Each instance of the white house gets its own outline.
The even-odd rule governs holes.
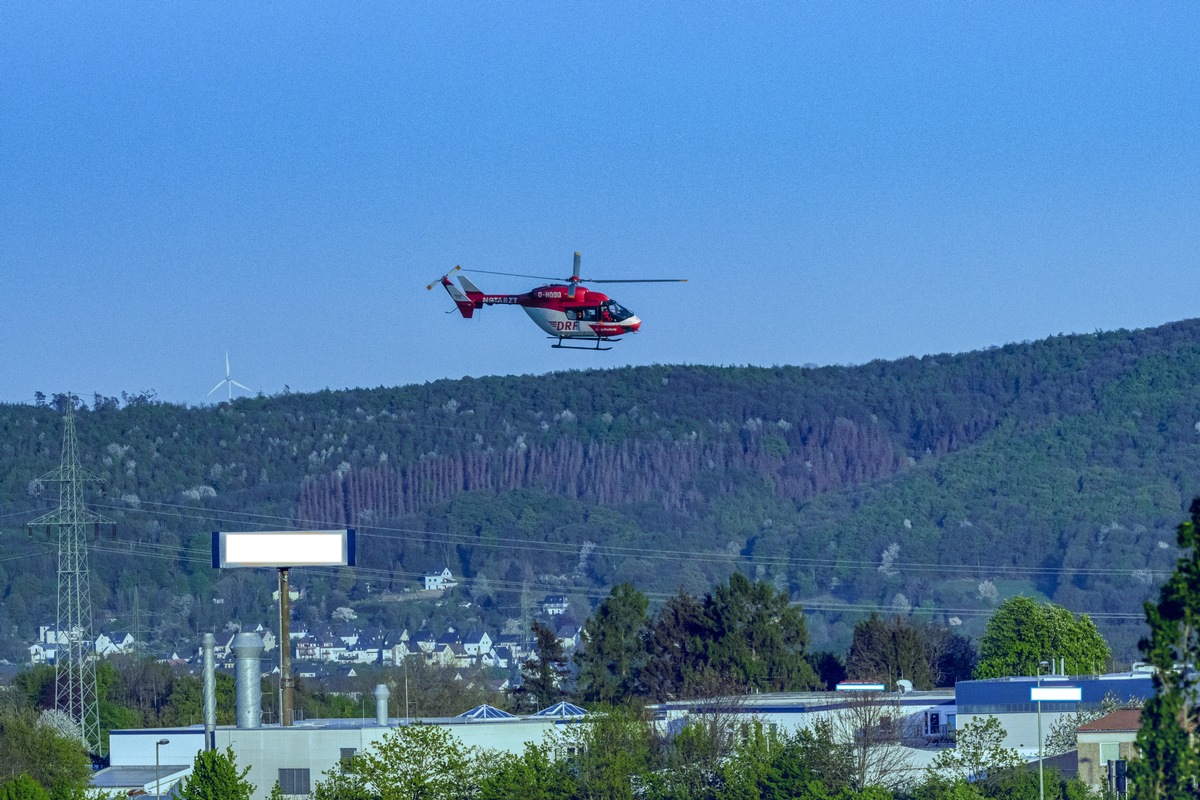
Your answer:
[[[581,627],[573,625],[565,625],[560,627],[556,634],[559,641],[564,650],[572,650],[579,646],[581,642]]]
[[[543,613],[548,616],[560,616],[566,613],[569,607],[569,603],[566,596],[558,595],[550,595],[545,597],[541,604]]]
[[[41,625],[39,628],[39,637],[38,641],[43,644],[51,644],[55,645],[68,643],[68,631],[59,631],[55,625]],[[74,629],[77,634],[82,633],[78,627]]]
[[[95,642],[95,651],[98,656],[105,656],[116,654],[123,654],[131,652],[136,643],[133,636],[128,632],[115,632],[111,634],[100,633]]]
[[[485,653],[480,656],[480,664],[486,667],[493,667],[503,669],[507,669],[513,660],[510,651],[506,648],[495,648]]]
[[[473,656],[480,656],[489,652],[492,647],[492,640],[486,631],[473,631],[467,635],[462,644],[466,652]]]
[[[413,654],[418,654],[422,652],[420,648],[414,645],[411,650],[408,641],[398,641],[383,650],[383,664],[403,665],[404,659]]]
[[[424,586],[425,590],[436,590],[443,591],[457,586],[457,583],[448,567],[444,567],[442,571],[424,575]]]
[[[41,642],[36,642],[28,648],[30,655],[30,662],[32,665],[47,664],[54,664],[57,650],[57,645],[53,644],[45,644]]]

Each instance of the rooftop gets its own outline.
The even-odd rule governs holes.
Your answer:
[[[1139,730],[1140,724],[1141,709],[1120,709],[1079,727],[1078,731],[1082,732],[1105,731],[1117,731],[1126,732]]]

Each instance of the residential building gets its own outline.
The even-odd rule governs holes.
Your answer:
[[[1077,733],[1078,778],[1095,790],[1103,790],[1109,786],[1108,762],[1119,760],[1129,761],[1136,756],[1136,738],[1140,725],[1141,709],[1121,709],[1079,727]]]
[[[564,614],[568,611],[569,606],[568,597],[561,595],[548,595],[543,600],[541,604],[542,612],[547,616],[560,616]]]
[[[133,636],[128,632],[121,631],[110,634],[100,633],[95,642],[95,653],[101,657],[115,654],[123,654],[132,652],[136,643]]]
[[[463,646],[468,653],[474,656],[480,656],[490,651],[492,647],[492,639],[486,631],[471,631],[463,640]]]
[[[443,591],[457,586],[457,583],[448,567],[444,567],[441,571],[437,572],[429,573],[424,576],[424,586],[425,590],[434,590]]]

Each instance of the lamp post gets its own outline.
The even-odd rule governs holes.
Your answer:
[[[1050,686],[1042,687],[1041,682],[1041,675],[1039,668],[1038,685],[1030,689],[1032,702],[1037,702],[1038,734],[1039,778],[1039,800],[1044,800],[1043,755],[1043,745],[1041,711],[1042,701],[1053,702],[1081,702],[1081,688],[1077,686]]]
[[[163,745],[169,744],[169,739],[163,738],[155,742],[155,790],[156,800],[161,800],[160,758],[159,755],[159,748]]]
[[[1039,699],[1037,703],[1038,752],[1039,760],[1039,800],[1044,800],[1043,739],[1041,709],[1041,700]],[[1038,667],[1038,685],[1040,688],[1043,670],[1049,663],[1045,661],[1040,661]]]

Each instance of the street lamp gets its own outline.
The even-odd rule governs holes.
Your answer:
[[[1041,686],[1041,677],[1039,668],[1039,685],[1030,689],[1031,695],[1031,701],[1037,702],[1038,734],[1039,777],[1039,800],[1044,800],[1043,755],[1043,745],[1041,707],[1042,701],[1053,702],[1081,702],[1081,688],[1077,686]]]
[[[169,739],[164,738],[159,740],[155,743],[155,773],[156,777],[155,782],[156,796],[156,800],[161,800],[160,762],[159,753],[159,748],[163,745],[169,744]]]

